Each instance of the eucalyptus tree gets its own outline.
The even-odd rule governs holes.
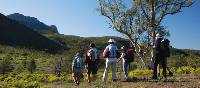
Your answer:
[[[145,30],[142,30],[138,28],[137,27],[136,19],[138,19],[136,10],[137,11],[134,7],[130,6],[128,7],[125,2],[122,1],[124,0],[98,0],[99,2],[99,9],[98,9],[102,16],[104,16],[109,19],[109,24],[111,29],[113,29],[118,32],[122,34],[127,38],[129,39],[131,43],[135,48],[137,55],[139,56],[143,63],[145,65],[144,61],[140,53],[140,52],[142,45],[142,41],[140,41],[142,38],[144,34]]]
[[[152,58],[153,57],[154,57],[156,51],[153,48],[155,41],[155,37],[156,33],[160,33],[165,34],[163,35],[170,34],[165,30],[165,26],[162,23],[164,18],[168,15],[172,15],[181,12],[182,8],[191,6],[193,2],[192,0],[130,0],[132,3],[132,5],[127,5],[126,1],[122,0],[98,0],[99,4],[99,9],[98,9],[102,16],[106,17],[109,21],[109,24],[111,28],[120,33],[124,35],[125,35],[125,37],[129,39],[132,45],[135,46],[137,55],[139,56],[145,66],[143,54],[141,54],[141,50],[143,50],[149,48],[149,45],[153,50]]]
[[[166,32],[164,27],[162,23],[164,18],[168,15],[173,15],[177,13],[181,12],[184,7],[189,7],[193,4],[193,0],[133,0],[133,7],[135,7],[136,8],[139,15],[140,16],[138,20],[140,21],[141,20],[139,27],[145,29],[149,32],[149,36],[152,38],[148,38],[152,41],[152,46],[156,45],[155,44],[155,35],[160,32],[165,34]],[[153,56],[151,57],[154,57],[156,51],[153,48]]]

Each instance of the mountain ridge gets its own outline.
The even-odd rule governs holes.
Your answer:
[[[27,47],[43,51],[48,51],[46,52],[54,53],[60,50],[64,49],[64,47],[59,43],[46,37],[24,25],[14,20],[8,18],[2,14],[0,13],[0,44],[14,46]]]
[[[48,31],[56,33],[59,33],[57,27],[54,25],[47,25],[44,23],[38,20],[37,18],[29,16],[26,16],[22,14],[18,13],[12,13],[14,14],[7,15],[7,17],[13,20],[15,20],[20,23],[23,24],[28,27],[32,29],[40,32],[41,31]]]

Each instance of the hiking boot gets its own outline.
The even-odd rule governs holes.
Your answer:
[[[79,85],[81,83],[77,82],[76,85]]]
[[[89,81],[88,79],[88,83],[91,83],[90,79]]]
[[[126,77],[124,77],[124,81],[128,81],[128,78]]]
[[[156,76],[152,76],[152,80],[153,79],[157,80],[159,78]]]
[[[173,74],[170,70],[169,72],[169,76],[173,76]]]
[[[163,77],[162,81],[165,82],[167,82],[167,78],[165,77]]]
[[[116,82],[117,80],[118,79],[113,79],[113,82]]]

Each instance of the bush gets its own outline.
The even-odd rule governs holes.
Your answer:
[[[6,74],[7,72],[11,72],[13,70],[12,61],[11,63],[11,58],[9,57],[2,57],[4,58],[0,58],[0,73],[2,74]]]
[[[35,59],[31,59],[28,65],[28,71],[32,74],[36,69],[36,64]]]
[[[200,73],[200,67],[198,68],[196,68],[194,72],[196,73]]]
[[[49,75],[48,78],[48,82],[53,82],[64,81],[64,77],[62,76],[58,77],[55,75]]]
[[[181,74],[189,74],[194,72],[195,70],[195,69],[190,67],[184,66],[180,67],[179,67],[176,72],[176,73]]]
[[[151,75],[152,74],[152,70],[140,69],[136,69],[134,70],[129,72],[129,77],[135,77],[140,76]]]
[[[24,82],[20,80],[20,81],[15,82],[14,85],[15,88],[24,88]]]

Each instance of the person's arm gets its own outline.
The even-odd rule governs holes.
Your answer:
[[[124,57],[124,53],[121,53],[121,55],[118,61],[116,62],[118,62]]]
[[[82,58],[80,56],[81,64],[81,69],[83,72],[83,69],[84,63]]]
[[[72,66],[72,72],[73,72],[75,64],[75,59],[73,59]]]

